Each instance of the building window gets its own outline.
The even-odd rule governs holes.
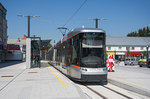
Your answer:
[[[108,50],[111,50],[111,48],[112,47],[108,46]]]
[[[119,46],[119,50],[121,50],[123,48]]]
[[[126,47],[126,50],[130,50],[129,47]]]
[[[140,47],[141,50],[144,50],[144,47]]]
[[[134,47],[130,47],[130,50],[134,50]]]

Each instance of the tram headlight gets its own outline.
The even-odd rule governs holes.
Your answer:
[[[87,69],[86,68],[82,68],[82,71],[87,71]]]

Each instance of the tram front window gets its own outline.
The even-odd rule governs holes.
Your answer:
[[[81,61],[82,65],[80,66],[84,67],[88,67],[93,68],[102,67],[106,66],[104,64],[104,53],[103,49],[95,48],[83,48],[82,51],[82,56]]]
[[[105,67],[104,60],[104,43],[105,45],[104,40],[105,40],[104,35],[103,33],[87,33],[83,35],[82,46],[82,50],[81,55],[82,53],[81,57],[82,55],[81,60],[81,67],[87,67],[92,68]]]

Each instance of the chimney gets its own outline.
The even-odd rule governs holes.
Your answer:
[[[20,42],[20,38],[18,38],[17,41]]]
[[[26,35],[24,35],[24,38],[23,36],[22,40],[26,40]]]

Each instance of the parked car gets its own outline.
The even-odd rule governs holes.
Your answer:
[[[138,65],[138,59],[134,58],[126,58],[124,62],[125,65]]]
[[[142,66],[149,67],[150,69],[150,60],[149,58],[147,62],[147,59],[140,59],[138,63],[140,67],[144,67]]]

